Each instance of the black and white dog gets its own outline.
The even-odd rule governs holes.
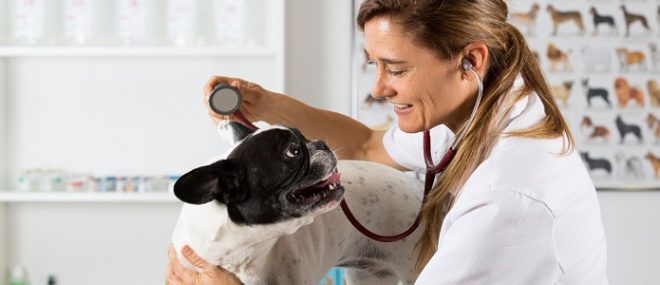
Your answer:
[[[337,206],[344,195],[355,216],[369,229],[383,235],[398,234],[412,224],[421,205],[423,184],[409,175],[379,164],[361,161],[337,161],[332,151],[321,141],[308,141],[298,130],[281,127],[263,128],[253,133],[236,123],[227,123],[222,126],[238,142],[225,158],[193,170],[181,177],[175,184],[175,194],[184,204],[174,232],[173,243],[180,256],[180,260],[190,266],[180,254],[181,247],[187,243],[203,258],[236,274],[244,284],[317,284],[331,267],[346,267],[348,284],[413,284],[417,276],[413,269],[416,257],[414,248],[421,232],[419,228],[411,236],[396,242],[384,243],[369,239],[355,229]]]

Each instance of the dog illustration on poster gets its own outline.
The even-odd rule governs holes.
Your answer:
[[[654,114],[650,113],[649,112],[646,118],[646,122],[649,129],[653,135],[656,143],[660,142],[660,119],[658,119]]]
[[[623,13],[625,23],[626,31],[625,36],[628,37],[630,36],[630,30],[632,25],[636,23],[638,23],[644,28],[646,32],[650,33],[651,31],[649,25],[645,16],[641,14],[633,13],[629,12],[625,5],[621,5],[620,7]]]
[[[555,85],[551,86],[551,92],[555,99],[558,103],[561,102],[562,107],[568,107],[568,100],[571,94],[571,90],[574,82],[572,81],[565,81],[559,85]]]
[[[534,3],[528,12],[512,12],[510,15],[511,22],[518,24],[525,27],[526,33],[529,36],[533,36],[536,24],[536,20],[540,7],[538,3]]]
[[[654,172],[654,177],[656,178],[660,178],[660,158],[654,154],[650,151],[649,151],[645,157],[650,163]]]
[[[568,72],[574,70],[570,62],[570,56],[571,50],[564,51],[560,49],[553,43],[549,43],[548,46],[546,55],[550,63],[550,72],[557,72],[557,65],[562,65],[563,71]]]
[[[623,108],[627,106],[630,101],[634,102],[638,107],[644,107],[644,97],[643,92],[639,89],[630,85],[626,79],[622,77],[616,78],[614,83],[615,95],[617,96],[618,106]]]
[[[651,79],[647,81],[647,89],[649,96],[650,105],[653,107],[660,107],[660,89],[658,85],[656,80]]]
[[[660,71],[660,51],[657,46],[656,43],[651,42],[650,44],[649,42],[650,58],[651,70],[656,71]]]
[[[590,152],[580,152],[580,155],[582,159],[586,165],[589,171],[592,172],[599,170],[601,170],[607,173],[607,175],[611,175],[612,171],[612,166],[609,160],[608,160],[604,158],[592,158],[589,153]]]
[[[640,158],[636,156],[627,157],[622,151],[618,151],[615,155],[615,159],[617,166],[619,170],[624,170],[619,174],[623,178],[641,179],[645,177],[644,176],[642,162]]]
[[[600,98],[606,103],[608,108],[609,108],[613,107],[609,99],[609,94],[608,90],[604,88],[594,87],[589,86],[589,79],[587,78],[583,78],[582,81],[582,86],[585,91],[586,89],[586,95],[588,106],[588,107],[592,108],[592,99],[595,98]]]
[[[616,35],[618,34],[618,30],[615,21],[614,17],[610,15],[607,15],[599,14],[594,6],[592,6],[589,11],[592,16],[593,20],[594,29],[593,34],[595,37],[598,33],[600,24],[601,25],[605,25],[605,26],[609,27],[610,36],[611,35]]]
[[[592,141],[599,138],[606,142],[609,140],[609,136],[610,132],[608,128],[604,126],[600,125],[594,125],[594,124],[589,116],[583,116],[580,124],[580,128],[583,133],[587,134],[587,140]]]
[[[616,51],[619,60],[620,66],[620,71],[625,72],[633,70],[638,71],[647,71],[646,58],[644,52],[640,51],[632,51],[625,48],[617,48]]]
[[[641,127],[638,125],[633,124],[624,122],[620,115],[617,115],[615,122],[618,131],[620,135],[620,142],[622,145],[627,134],[632,134],[637,140],[640,145],[643,141]]]
[[[558,28],[560,24],[572,22],[577,26],[579,35],[583,35],[585,31],[584,22],[583,24],[582,16],[579,11],[559,11],[555,9],[553,5],[547,5],[547,11],[552,21],[553,26],[553,30],[552,35],[556,37]]]
[[[605,46],[593,45],[586,45],[580,49],[580,51],[585,72],[593,72],[597,71],[604,72],[609,72],[611,67],[611,49]]]

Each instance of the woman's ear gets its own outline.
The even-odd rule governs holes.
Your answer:
[[[485,43],[477,42],[473,42],[465,47],[463,50],[463,58],[466,58],[471,64],[473,69],[478,73],[481,78],[485,77],[486,70],[488,69],[488,65],[489,53],[488,47]]]

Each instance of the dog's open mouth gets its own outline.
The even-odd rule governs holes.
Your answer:
[[[335,168],[330,176],[323,180],[311,186],[298,189],[292,191],[287,195],[287,199],[291,202],[297,204],[308,204],[325,200],[331,198],[341,197],[343,189],[340,183],[340,172],[339,174]]]

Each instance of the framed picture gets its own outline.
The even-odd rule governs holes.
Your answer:
[[[652,0],[622,1],[508,0],[509,8],[509,21],[524,34],[540,65],[555,99],[568,123],[576,142],[576,147],[598,190],[639,190],[660,189],[660,3]],[[368,64],[364,52],[364,36],[354,25],[353,34],[352,78],[353,92],[353,117],[373,128],[385,128],[394,123],[395,117],[391,107],[370,97],[370,91],[375,75],[374,67]],[[362,0],[353,0],[354,17]]]

